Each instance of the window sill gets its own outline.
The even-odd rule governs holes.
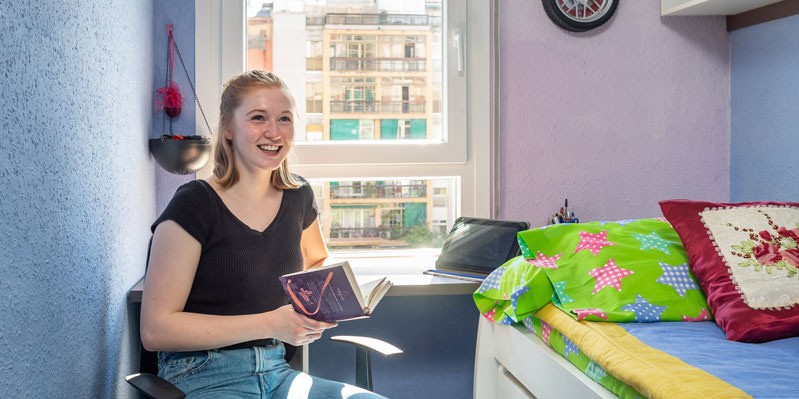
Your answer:
[[[347,260],[357,276],[377,276],[403,274],[420,274],[426,270],[434,268],[435,262],[441,252],[441,248],[418,248],[412,249],[371,250],[357,251],[338,251],[332,252],[330,257],[325,263],[327,264]]]
[[[435,261],[440,253],[440,249],[423,248],[419,249],[353,251],[337,251],[324,263],[328,264],[345,260],[349,261],[359,283],[363,283],[379,277],[387,276],[395,284],[386,296],[454,295],[470,295],[479,287],[479,283],[466,281],[444,277],[424,275],[422,271],[434,268]],[[143,277],[131,290],[128,294],[128,302],[135,303],[141,303],[143,283]]]

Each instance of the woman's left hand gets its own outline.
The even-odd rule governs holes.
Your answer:
[[[313,320],[296,312],[291,305],[286,305],[265,314],[269,315],[269,326],[271,332],[268,336],[296,346],[308,344],[318,340],[326,329],[336,327],[338,323],[329,323]]]

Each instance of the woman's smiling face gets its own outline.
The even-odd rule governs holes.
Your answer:
[[[246,93],[241,103],[234,113],[232,128],[225,131],[225,137],[231,140],[236,162],[239,168],[252,171],[260,169],[271,171],[279,167],[286,158],[292,146],[294,135],[294,114],[291,102],[286,94],[279,88],[262,88],[252,89]]]

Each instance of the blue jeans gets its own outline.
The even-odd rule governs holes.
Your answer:
[[[169,381],[183,391],[190,399],[208,398],[223,399],[228,398],[311,399],[387,399],[381,396],[351,385],[314,377],[291,368],[284,359],[285,349],[281,342],[272,345],[230,350],[215,350],[192,352],[158,352],[159,376]]]

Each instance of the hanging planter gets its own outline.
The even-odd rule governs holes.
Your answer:
[[[163,111],[162,118],[162,133],[160,138],[149,139],[149,150],[158,164],[164,169],[171,173],[178,174],[188,174],[193,173],[205,166],[210,159],[212,146],[210,138],[197,135],[172,135],[172,118],[176,117],[181,113],[183,102],[178,86],[172,79],[174,52],[176,52],[187,78],[196,102],[210,135],[211,130],[196,94],[194,86],[188,73],[179,50],[174,40],[172,27],[171,23],[167,27],[169,41],[168,46],[168,54],[169,62],[164,86],[156,91],[156,105],[158,109]],[[169,133],[165,133],[168,116]]]
[[[211,140],[207,138],[199,136],[169,136],[165,135],[160,138],[149,140],[149,149],[151,153],[161,167],[171,173],[183,175],[193,173],[205,166],[210,159],[211,151]]]

